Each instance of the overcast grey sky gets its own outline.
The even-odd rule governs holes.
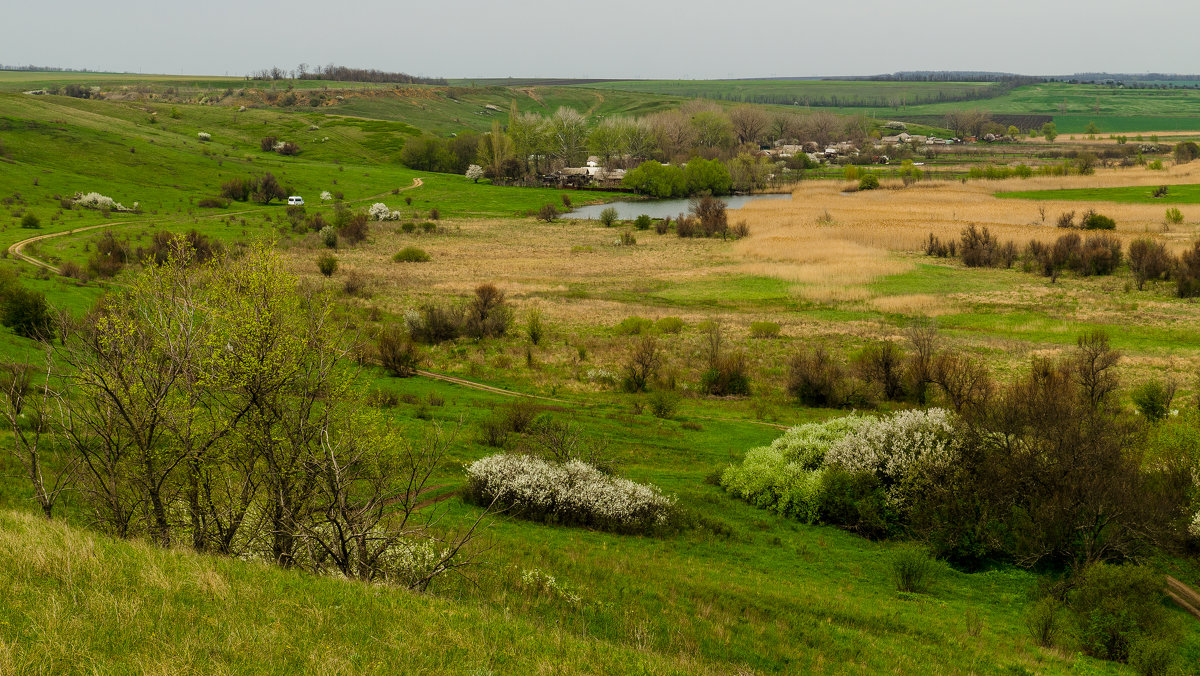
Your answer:
[[[962,0],[891,1],[683,0],[462,0],[455,1],[309,0],[264,3],[251,0],[214,0],[204,3],[141,0],[13,2],[0,9],[0,62],[154,73],[237,75],[275,65],[290,70],[300,63],[345,65],[444,77],[508,77],[701,78],[878,74],[906,70],[979,70],[1045,74],[1081,72],[1198,72],[1200,59],[1192,34],[1200,23],[1198,0],[1011,0],[1003,3]]]

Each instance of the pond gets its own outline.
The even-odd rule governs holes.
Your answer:
[[[669,199],[662,200],[620,201],[584,206],[578,208],[566,215],[567,218],[598,219],[602,210],[611,207],[617,209],[619,220],[631,220],[644,213],[654,218],[675,217],[688,211],[689,199]],[[728,196],[720,198],[728,204],[728,209],[737,209],[749,201],[761,199],[791,199],[791,193],[775,194],[742,195]]]

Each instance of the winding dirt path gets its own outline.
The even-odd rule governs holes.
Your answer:
[[[55,274],[62,273],[59,268],[23,252],[25,247],[36,242],[108,227],[123,225],[146,225],[159,222],[163,219],[153,219],[151,220],[121,221],[99,224],[35,236],[17,242],[9,246],[7,251],[8,255],[40,268],[45,269]],[[216,213],[198,217],[204,219],[221,218],[249,213],[255,210],[247,210]],[[381,198],[392,195],[392,190],[379,194],[347,201],[347,203],[359,203]],[[402,192],[421,187],[424,183],[422,178],[414,178],[412,185],[397,190]]]

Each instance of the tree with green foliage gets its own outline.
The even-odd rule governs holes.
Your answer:
[[[443,171],[450,165],[452,160],[448,148],[441,140],[431,136],[420,136],[406,141],[400,155],[400,161],[407,167],[420,171]]]
[[[55,324],[51,309],[42,293],[22,287],[13,277],[2,282],[0,288],[0,323],[11,329],[19,336],[36,340],[52,340],[55,336]]]
[[[733,189],[739,192],[752,192],[763,189],[767,186],[770,167],[765,157],[758,156],[747,153],[741,153],[730,161],[729,168]]]
[[[664,165],[656,161],[648,160],[637,167],[627,172],[623,180],[623,184],[639,193],[659,198],[666,198],[683,196],[687,194],[687,179],[683,170],[673,165]]]
[[[703,110],[694,114],[688,122],[693,130],[696,144],[702,148],[717,149],[724,149],[733,146],[735,141],[733,126],[729,118],[719,112],[710,110]]]
[[[650,157],[656,150],[655,138],[650,125],[645,118],[626,119],[624,124],[620,127],[624,152],[631,161],[644,160]]]
[[[623,132],[626,122],[618,118],[609,118],[604,120],[592,130],[588,137],[588,151],[599,157],[601,161],[601,166],[609,167],[614,157],[619,157],[624,153],[625,139]]]
[[[433,577],[458,566],[475,527],[450,537],[430,531],[435,514],[421,514],[423,487],[444,456],[446,442],[437,435],[411,444],[387,429],[379,415],[356,399],[354,371],[345,362],[351,346],[328,291],[302,287],[268,244],[258,244],[201,271],[188,263],[184,246],[165,265],[144,267],[119,297],[106,297],[57,352],[69,376],[60,420],[63,441],[82,461],[81,491],[98,526],[122,537],[146,537],[165,546],[185,540],[196,550],[255,557],[324,574],[391,582],[422,590]],[[411,567],[413,551],[429,559]]]
[[[1041,128],[1041,135],[1045,137],[1047,141],[1053,142],[1058,135],[1057,128],[1054,122],[1045,122]]]
[[[692,195],[707,193],[718,196],[730,194],[733,186],[733,180],[729,170],[724,163],[719,160],[706,160],[702,158],[692,158],[684,168],[687,194]]]
[[[505,163],[513,159],[515,151],[512,139],[502,131],[499,120],[493,120],[491,131],[480,139],[478,147],[478,159],[487,174],[496,177],[503,175]]]
[[[32,212],[26,212],[21,221],[21,227],[28,229],[37,229],[41,227],[40,219]]]
[[[529,168],[528,163],[530,157],[534,157],[534,171],[540,171],[540,158],[547,153],[548,137],[546,125],[542,117],[533,112],[519,113],[516,100],[512,100],[510,108],[507,128],[507,132],[513,141],[515,153],[520,165],[526,172]]]

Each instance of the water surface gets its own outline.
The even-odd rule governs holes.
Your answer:
[[[644,213],[654,218],[675,217],[688,211],[689,199],[667,199],[660,200],[619,201],[579,207],[565,216],[569,218],[598,219],[602,210],[611,207],[617,209],[619,220],[631,220]],[[737,209],[749,201],[761,199],[787,199],[791,197],[790,193],[776,194],[742,195],[721,197],[727,204],[729,209]]]

